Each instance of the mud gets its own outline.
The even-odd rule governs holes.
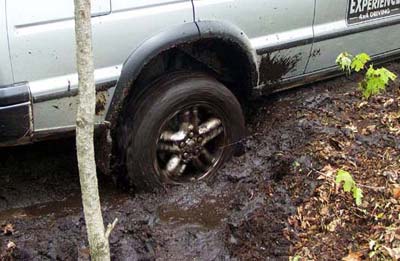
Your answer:
[[[98,91],[96,94],[96,102],[95,111],[96,115],[103,115],[105,112],[105,108],[107,101],[108,96],[108,92],[106,91]]]
[[[268,84],[275,83],[281,79],[287,74],[292,71],[300,60],[300,54],[292,57],[281,57],[277,54],[273,56],[270,54],[262,55],[262,59],[260,65],[260,84]]]
[[[180,224],[196,224],[206,229],[210,229],[217,228],[223,221],[227,217],[228,213],[228,209],[226,209],[226,203],[229,202],[228,198],[220,197],[213,197],[204,199],[197,205],[195,207],[183,208],[178,207],[174,204],[161,206],[158,210],[158,216],[160,221],[169,223]]]
[[[108,177],[100,176],[100,191],[105,222],[110,223],[117,217],[119,221],[111,236],[110,241],[113,260],[285,260],[296,254],[296,245],[303,236],[290,221],[290,217],[297,213],[298,208],[315,195],[316,189],[321,182],[312,170],[321,169],[323,162],[316,157],[311,145],[318,141],[326,141],[339,151],[342,145],[336,140],[335,135],[354,135],[338,124],[326,125],[326,114],[342,122],[351,117],[344,110],[359,100],[356,89],[358,85],[344,78],[328,81],[285,92],[257,100],[247,107],[248,137],[244,142],[245,154],[232,160],[222,169],[214,182],[209,184],[201,183],[172,187],[157,194],[136,194],[116,188]],[[73,139],[0,150],[0,228],[11,223],[14,229],[13,233],[4,236],[0,231],[0,255],[3,259],[40,260],[87,260],[89,255],[84,222],[80,201],[79,184]],[[394,146],[400,148],[399,138],[389,134],[384,137],[368,136],[357,134],[356,143],[365,144],[381,142],[381,146]],[[349,237],[344,236],[338,244],[333,241],[326,245],[320,255],[332,258],[332,253],[341,256],[345,255],[352,233],[348,232]],[[8,242],[15,242],[16,248],[12,251],[7,251]],[[394,64],[390,68],[400,73],[400,65]],[[388,90],[394,92],[398,86]],[[369,125],[367,121],[360,125]]]

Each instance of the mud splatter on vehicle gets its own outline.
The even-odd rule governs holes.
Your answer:
[[[280,53],[272,55],[270,54],[263,55],[261,60],[259,72],[260,76],[260,84],[270,84],[275,83],[283,78],[287,74],[293,70],[301,59],[301,53],[290,57],[281,57],[279,54]]]
[[[108,95],[109,96],[107,91],[98,91],[96,94],[96,104],[95,111],[96,115],[103,115],[105,112],[107,100]]]

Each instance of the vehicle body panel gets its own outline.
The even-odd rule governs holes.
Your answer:
[[[249,37],[253,47],[259,55],[260,84],[267,85],[282,79],[303,74],[309,57],[313,35],[313,30],[314,0],[304,0],[299,5],[297,0],[194,0],[196,21],[211,20],[218,20],[227,21],[241,28],[245,34]],[[282,45],[300,40],[302,44],[289,48],[275,48]],[[278,69],[274,71],[273,66]]]
[[[60,1],[42,0],[33,1],[19,0],[7,0],[7,16],[11,58],[14,70],[14,77],[16,82],[46,79],[68,73],[74,73],[76,70],[75,66],[74,27],[73,1],[64,0]],[[109,0],[97,0],[93,2],[94,15],[109,13],[111,9]],[[97,43],[102,40],[95,34],[101,17],[93,17],[93,35],[95,48]],[[96,62],[99,58],[98,52],[95,55]],[[108,6],[103,3],[108,3]]]
[[[400,19],[400,15],[379,18],[355,24],[349,24],[347,18],[349,0],[337,0],[331,1],[317,0],[315,22],[314,30],[315,36],[312,53],[307,70],[307,72],[311,72],[336,66],[334,58],[340,53],[344,51],[354,54],[365,52],[372,56],[395,50],[400,48],[400,28],[399,30]]]

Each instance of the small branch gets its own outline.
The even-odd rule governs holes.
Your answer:
[[[118,218],[116,218],[113,222],[112,224],[108,224],[107,228],[105,232],[105,239],[106,237],[107,241],[111,233],[118,221]]]
[[[329,176],[324,173],[313,168],[309,168],[313,171],[314,171],[319,174],[323,176],[329,180],[330,180],[334,182],[335,180],[333,177]],[[308,173],[307,175],[309,175]]]
[[[384,187],[378,187],[365,185],[361,184],[356,184],[360,187],[370,189],[376,191],[381,191],[387,189]]]

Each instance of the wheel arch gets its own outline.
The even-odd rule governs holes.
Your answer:
[[[106,119],[112,126],[116,126],[120,113],[123,109],[126,98],[134,93],[138,93],[143,85],[138,83],[145,78],[146,68],[151,72],[151,64],[156,61],[170,55],[178,53],[183,56],[207,67],[216,67],[220,63],[230,63],[221,73],[224,78],[224,70],[227,71],[234,69],[240,70],[243,78],[238,86],[235,94],[238,96],[250,96],[252,87],[257,84],[258,76],[256,57],[255,51],[252,48],[248,37],[237,27],[227,22],[215,21],[202,21],[200,22],[186,23],[155,35],[144,42],[130,54],[124,63],[106,118]],[[213,44],[219,48],[229,48],[229,54],[226,52],[214,62],[204,60],[209,52],[199,55],[196,51],[206,43]],[[232,75],[239,76],[237,72],[233,72]],[[218,71],[214,73],[218,76]],[[212,70],[217,68],[208,68]]]

